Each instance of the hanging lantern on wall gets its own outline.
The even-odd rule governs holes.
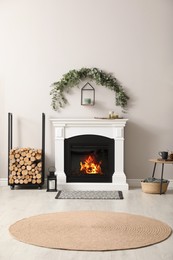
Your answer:
[[[82,87],[81,92],[81,105],[89,106],[93,106],[95,103],[95,90],[93,86],[89,83],[88,82]]]

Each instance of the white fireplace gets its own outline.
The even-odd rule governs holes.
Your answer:
[[[128,119],[110,119],[72,118],[54,118],[50,120],[54,126],[54,130],[55,150],[55,164],[57,179],[57,190],[65,190],[69,189],[74,190],[128,190],[128,185],[126,181],[126,176],[124,172],[124,130],[127,120]],[[114,139],[114,167],[115,171],[112,177],[112,182],[108,183],[76,182],[66,182],[66,175],[64,169],[64,139],[72,137],[79,135],[98,135],[103,136]]]

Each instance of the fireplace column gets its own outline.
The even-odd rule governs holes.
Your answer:
[[[55,128],[55,164],[57,179],[57,183],[60,184],[65,184],[66,182],[66,176],[64,170],[64,129],[65,125],[63,126],[59,126]]]
[[[125,183],[126,181],[126,176],[124,172],[124,127],[115,127],[113,132],[113,136],[115,141],[115,156],[114,160],[115,164],[115,173],[113,174],[113,178],[112,182],[120,185]]]

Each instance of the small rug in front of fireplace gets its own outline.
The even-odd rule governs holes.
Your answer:
[[[59,190],[55,198],[56,199],[104,199],[102,200],[109,199],[107,200],[116,199],[123,199],[123,195],[122,191],[93,191],[87,190],[89,191],[71,190],[61,190],[60,192]]]

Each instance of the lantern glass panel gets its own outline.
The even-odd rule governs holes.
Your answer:
[[[47,179],[47,191],[57,191],[57,181],[56,176],[48,176]]]
[[[49,189],[54,190],[55,190],[55,180],[49,180]]]

